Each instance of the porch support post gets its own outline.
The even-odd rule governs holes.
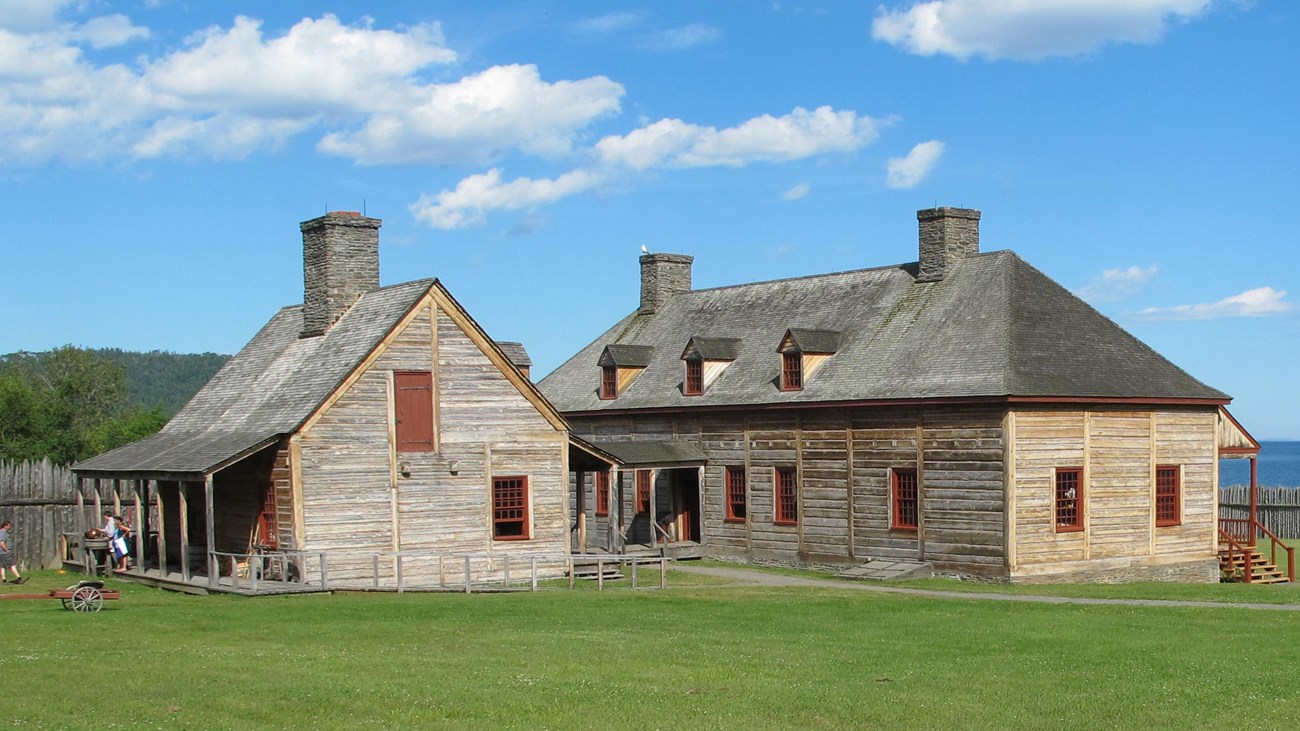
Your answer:
[[[206,549],[209,584],[214,586],[218,575],[216,568],[215,549],[215,525],[213,507],[213,477],[210,473],[204,476],[204,482]]]
[[[656,486],[659,470],[649,470],[649,478],[648,521],[650,529],[651,544],[651,548],[655,548],[659,546],[657,512],[657,491]]]
[[[163,496],[162,482],[155,480],[152,484],[157,506],[157,520],[156,529],[158,538],[157,543],[158,558],[160,577],[165,579],[167,575],[167,565],[165,504]]]
[[[132,492],[136,515],[136,522],[133,527],[135,536],[135,558],[137,571],[142,570],[144,565],[144,534],[147,529],[147,502],[144,503],[144,511],[142,511],[141,491],[142,485],[146,484],[142,479],[131,480]]]
[[[182,580],[188,582],[190,578],[189,543],[187,482],[183,481],[177,481],[178,489],[178,523],[180,539],[180,559]]]
[[[1250,495],[1248,535],[1249,539],[1249,546],[1256,546],[1258,510],[1258,482],[1257,455],[1254,455],[1249,458],[1250,466]]]
[[[586,553],[587,534],[585,488],[585,472],[580,470],[575,473],[578,549],[579,553]]]

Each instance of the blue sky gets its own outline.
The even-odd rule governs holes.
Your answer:
[[[1195,376],[1235,396],[1233,411],[1258,438],[1300,438],[1297,197],[1300,192],[1295,73],[1300,67],[1300,4],[1278,0],[1116,0],[646,3],[367,3],[0,0],[0,206],[4,212],[0,353],[72,345],[234,353],[281,306],[302,301],[300,222],[329,210],[361,210],[381,219],[381,276],[385,284],[438,275],[494,337],[524,341],[543,375],[637,305],[639,247],[695,255],[694,285],[703,287],[914,261],[917,210],[939,204],[982,209],[982,249],[1013,249]]]

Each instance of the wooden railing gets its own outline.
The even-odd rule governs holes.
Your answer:
[[[1252,522],[1248,519],[1230,518],[1219,518],[1219,539],[1228,545],[1229,562],[1238,554],[1244,557],[1243,568],[1244,572],[1243,581],[1251,584],[1251,559],[1257,545],[1257,538],[1261,533],[1270,539],[1270,562],[1277,567],[1277,552],[1280,547],[1287,555],[1287,574],[1289,581],[1296,582],[1295,561],[1295,548],[1285,543],[1258,520]]]

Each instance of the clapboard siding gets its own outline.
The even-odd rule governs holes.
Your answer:
[[[565,459],[567,441],[445,311],[428,298],[403,328],[391,335],[381,354],[300,437],[304,548],[331,553],[331,575],[342,580],[370,576],[373,555],[395,552],[554,554],[567,551]],[[391,441],[391,373],[405,370],[435,371],[437,451],[396,453]],[[527,476],[530,502],[530,541],[492,540],[491,476]],[[437,564],[416,561],[404,567],[404,574],[416,581]],[[393,571],[381,561],[381,574]]]

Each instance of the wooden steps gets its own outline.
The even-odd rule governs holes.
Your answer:
[[[573,566],[573,575],[574,579],[597,580],[603,572],[603,580],[620,580],[624,578],[621,569],[621,564],[616,560],[610,560],[599,563],[593,559],[580,561],[575,559]]]
[[[1271,563],[1257,550],[1252,549],[1250,558],[1251,568],[1251,584],[1267,584],[1290,583],[1284,570]],[[1220,570],[1229,582],[1244,583],[1244,574],[1245,558],[1240,551],[1231,552],[1225,547],[1221,546],[1219,552]]]

